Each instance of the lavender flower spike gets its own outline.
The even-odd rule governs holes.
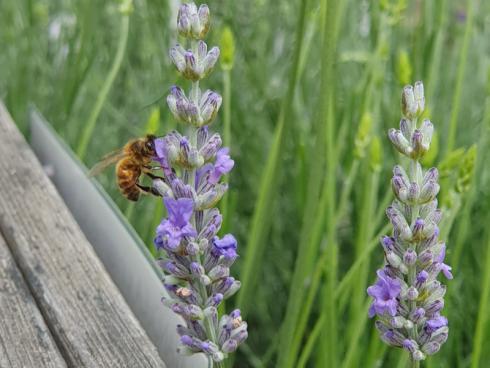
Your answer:
[[[238,308],[228,315],[218,316],[218,306],[240,289],[240,282],[231,276],[230,268],[238,257],[236,240],[231,233],[218,237],[222,219],[216,204],[227,190],[227,184],[222,182],[221,177],[230,172],[234,165],[229,148],[221,147],[222,141],[219,134],[210,132],[209,127],[218,113],[222,99],[218,93],[208,90],[202,92],[199,83],[211,71],[219,56],[219,48],[213,47],[209,52],[206,44],[202,39],[209,30],[209,9],[206,4],[199,7],[192,3],[181,5],[178,15],[177,28],[181,36],[186,37],[189,45],[177,45],[170,50],[170,56],[181,75],[192,83],[187,94],[181,87],[173,86],[167,99],[168,106],[176,119],[185,125],[185,134],[175,131],[155,140],[156,161],[161,165],[162,176],[153,176],[153,188],[162,196],[168,215],[157,227],[154,243],[159,255],[158,263],[165,273],[164,286],[168,296],[163,301],[171,310],[180,315],[185,323],[177,327],[181,345],[179,351],[184,354],[204,353],[212,366],[223,367],[223,360],[237,349],[248,336],[247,323],[243,321]]]
[[[388,135],[395,148],[410,160],[410,165],[407,171],[399,165],[395,166],[392,182],[392,187],[396,198],[386,212],[393,226],[393,235],[384,237],[381,242],[385,253],[385,266],[377,272],[377,282],[366,291],[373,299],[369,312],[369,318],[377,316],[376,327],[381,335],[381,339],[389,345],[405,349],[409,354],[414,367],[418,367],[419,361],[437,352],[448,337],[448,320],[440,314],[444,304],[443,298],[446,288],[436,279],[440,273],[447,279],[452,279],[451,267],[444,263],[446,244],[440,240],[438,224],[442,216],[437,206],[437,194],[439,190],[437,169],[424,170],[419,161],[428,150],[433,132],[433,125],[428,119],[421,120],[425,105],[424,91],[422,82],[416,82],[414,87],[406,85],[402,94],[402,117],[399,130],[390,129]]]

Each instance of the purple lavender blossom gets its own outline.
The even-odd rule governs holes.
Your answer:
[[[216,368],[223,367],[222,362],[228,354],[233,353],[248,336],[247,323],[243,321],[239,309],[219,317],[217,307],[240,289],[240,282],[231,275],[230,268],[238,256],[236,239],[229,233],[220,238],[217,235],[223,219],[215,206],[229,186],[220,182],[223,175],[231,171],[235,163],[230,157],[228,148],[221,148],[222,140],[218,133],[210,134],[208,126],[217,115],[222,99],[218,93],[208,90],[202,93],[199,82],[211,71],[219,56],[219,49],[214,47],[209,50],[202,38],[209,30],[209,9],[205,4],[198,7],[192,3],[181,5],[177,23],[178,32],[189,41],[190,45],[177,45],[170,50],[170,56],[178,71],[193,84],[187,95],[181,87],[173,86],[167,99],[169,109],[177,120],[186,125],[186,137],[175,131],[155,140],[155,161],[159,162],[163,173],[162,178],[153,174],[153,186],[163,197],[168,216],[158,225],[154,242],[160,257],[158,263],[165,273],[163,284],[168,296],[163,299],[164,304],[184,319],[185,324],[176,326],[181,344],[178,350],[185,354],[203,353],[214,362]]]
[[[369,315],[370,319],[376,315],[382,316],[386,314],[393,316],[395,316],[397,311],[398,302],[396,298],[398,297],[401,291],[401,285],[399,281],[386,275],[385,271],[382,269],[377,271],[378,279],[375,285],[369,287],[367,290],[368,295],[375,299],[372,304],[369,310]]]
[[[212,184],[216,184],[220,180],[221,176],[231,171],[234,165],[234,161],[230,158],[229,153],[229,148],[225,147],[219,150],[216,155],[216,161],[210,172],[209,179],[208,177],[208,182]]]
[[[189,221],[193,213],[193,200],[186,198],[173,199],[168,197],[163,200],[168,212],[168,219],[164,219],[157,228],[157,237],[161,237],[163,243],[171,249],[177,248],[180,244],[184,237],[188,236],[192,237],[197,235],[195,230]]]
[[[370,318],[377,315],[376,327],[380,332],[382,340],[392,346],[402,348],[409,352],[413,364],[437,352],[448,337],[448,320],[440,314],[444,304],[443,298],[447,288],[436,279],[441,272],[447,279],[452,279],[451,267],[444,263],[446,245],[439,238],[438,224],[442,217],[441,211],[437,209],[438,171],[434,168],[424,171],[419,161],[428,150],[433,132],[433,124],[427,119],[420,121],[425,107],[425,101],[422,82],[417,82],[414,87],[406,85],[402,94],[402,107],[403,117],[400,122],[400,130],[390,129],[388,136],[395,148],[411,161],[408,171],[397,165],[393,171],[392,188],[396,198],[386,212],[393,226],[393,234],[382,238],[381,242],[385,254],[386,266],[377,272],[378,277],[376,283],[368,288],[366,293],[374,299],[368,313]]]

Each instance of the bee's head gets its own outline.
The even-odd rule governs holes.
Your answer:
[[[142,142],[143,142],[142,152],[144,152],[144,155],[148,157],[152,157],[156,155],[155,150],[154,141],[156,138],[156,136],[149,134],[148,134]]]

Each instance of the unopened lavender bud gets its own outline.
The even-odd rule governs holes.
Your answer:
[[[182,265],[174,261],[167,261],[163,263],[162,267],[168,272],[174,275],[181,277],[187,277],[189,274],[187,269]]]
[[[426,203],[433,200],[437,195],[440,189],[439,185],[436,181],[432,180],[431,180],[426,183],[423,186],[420,193],[419,199],[419,203],[421,204]]]
[[[209,128],[206,126],[201,126],[197,131],[197,141],[198,147],[202,147],[208,140],[209,134]]]
[[[431,303],[425,308],[426,310],[426,314],[429,316],[435,315],[437,313],[444,307],[444,302],[441,300],[435,300],[435,301]]]
[[[185,55],[186,51],[181,46],[177,44],[177,45],[171,48],[169,52],[170,57],[173,63],[176,67],[179,72],[184,72],[186,68],[186,60]]]
[[[224,298],[223,294],[217,293],[209,297],[207,303],[206,301],[206,306],[210,307],[208,306],[218,307]]]
[[[415,101],[417,104],[417,109],[419,114],[422,114],[425,109],[425,104],[424,87],[422,82],[421,81],[417,81],[414,85],[414,97]]]
[[[408,85],[403,88],[402,97],[402,114],[408,118],[412,118],[415,117],[418,109],[418,104],[415,99],[414,90],[412,86]]]
[[[443,330],[442,328],[440,332],[436,334],[432,334],[431,339],[431,341],[435,342],[441,345],[445,343],[447,341],[448,335],[448,329],[446,326]]]
[[[210,137],[208,141],[201,147],[200,152],[200,153],[206,162],[207,161],[215,157],[215,156],[217,152],[220,148],[222,144],[222,142],[221,138],[219,134],[214,134],[214,135]]]
[[[208,275],[213,281],[216,280],[224,278],[229,276],[229,268],[222,265],[218,265],[212,269],[208,274]]]
[[[405,138],[400,130],[390,129],[388,133],[389,138],[397,150],[401,153],[408,156],[412,153],[412,148],[410,142]]]
[[[213,360],[215,360],[214,355],[218,353],[219,352],[219,348],[217,345],[210,341],[202,341],[200,345],[201,350],[207,354],[213,356]]]
[[[403,201],[407,200],[408,194],[409,193],[408,188],[406,184],[401,176],[395,175],[392,179],[392,187],[393,191],[397,198]]]
[[[188,156],[188,163],[191,168],[197,168],[201,167],[204,163],[204,159],[203,158],[195,148],[192,148],[189,153]]]
[[[196,209],[203,210],[211,208],[215,206],[218,201],[222,198],[226,191],[227,191],[228,187],[227,183],[216,184],[215,187],[205,193],[199,195],[196,201]]]
[[[423,270],[419,272],[416,277],[417,284],[417,287],[420,287],[428,280],[429,276],[428,272],[424,270]]]
[[[417,255],[415,251],[413,249],[409,248],[405,253],[403,256],[403,261],[407,266],[411,266],[415,264],[417,260]]]
[[[186,78],[192,81],[196,81],[200,79],[202,74],[201,73],[201,69],[197,62],[196,57],[192,51],[186,51],[184,54],[185,63],[185,67],[184,70],[179,70],[180,73]]]
[[[416,300],[418,298],[419,294],[418,289],[412,286],[407,291],[407,298],[410,300]]]
[[[425,226],[425,222],[423,219],[419,218],[415,221],[412,231],[414,241],[415,240],[420,240],[423,236],[423,231]]]
[[[403,215],[392,207],[391,206],[387,208],[386,212],[394,227],[400,235],[400,238],[404,240],[408,240],[411,238],[412,234],[407,222]]]
[[[437,209],[429,214],[428,216],[427,214],[427,220],[435,224],[439,224],[442,219],[442,211],[439,209]]]
[[[203,313],[204,313],[205,316],[208,317],[211,322],[215,327],[218,326],[218,313],[217,308],[213,306],[208,306],[210,307],[205,308]]]
[[[389,330],[382,334],[382,339],[388,344],[392,346],[399,347],[401,347],[403,342],[403,337],[400,333],[395,330]]]
[[[198,12],[198,16],[200,24],[200,30],[199,37],[202,38],[206,35],[210,27],[210,12],[208,7],[206,4],[203,4],[199,7]]]
[[[393,317],[390,319],[390,323],[393,328],[395,328],[399,329],[403,327],[405,323],[405,318],[400,316],[395,316],[397,317]]]
[[[441,347],[439,343],[431,341],[427,342],[422,348],[422,350],[425,354],[430,355],[432,355],[436,353],[440,350],[440,346]]]
[[[439,173],[437,169],[438,168],[433,167],[428,170],[427,171],[424,176],[422,184],[423,185],[431,181],[435,181],[437,182],[439,177]]]
[[[200,263],[196,262],[192,262],[189,267],[193,275],[199,277],[205,274],[205,272],[204,268]]]
[[[203,76],[205,76],[210,73],[219,58],[220,52],[219,48],[215,46],[211,49],[203,60],[201,65],[202,69]]]
[[[413,327],[414,329],[414,324],[413,322],[409,320],[405,320],[405,322],[403,328],[407,329],[408,330],[412,329]]]
[[[415,361],[420,361],[425,359],[425,355],[419,350],[417,350],[413,353],[412,354],[412,359]]]
[[[410,353],[414,353],[418,348],[418,346],[417,342],[411,339],[405,339],[403,342],[403,348],[410,352]]]
[[[386,259],[387,261],[392,267],[397,268],[401,265],[402,261],[400,257],[394,252],[390,251],[392,252],[386,252]]]
[[[413,134],[411,144],[412,148],[410,156],[415,159],[417,159],[421,157],[428,151],[429,147],[428,145],[424,143],[424,138],[423,134],[420,130],[416,129]]]
[[[231,353],[237,350],[238,344],[236,340],[230,340],[230,339],[226,341],[225,342],[222,346],[221,350],[225,353]]]
[[[431,264],[433,259],[433,255],[431,251],[430,250],[426,250],[428,251],[425,251],[419,255],[419,259],[418,260],[421,266],[422,267],[426,267],[430,264]]]
[[[170,187],[162,180],[160,179],[156,179],[152,181],[152,188],[156,190],[162,197],[166,196],[170,191]]]
[[[222,97],[218,93],[208,90],[203,95],[201,98],[200,107],[200,125],[206,125],[212,122],[217,114],[222,102]]]
[[[189,242],[186,246],[185,249],[187,253],[187,254],[192,255],[197,255],[199,252],[199,246],[197,243],[193,242]]]
[[[207,50],[207,45],[204,41],[200,41],[198,42],[197,51],[197,55],[199,59],[200,60],[201,60],[206,57],[208,51]]]
[[[406,199],[408,202],[412,203],[416,203],[420,194],[420,190],[419,186],[416,182],[412,182],[410,185]]]
[[[393,251],[395,243],[393,238],[392,237],[384,236],[381,239],[381,243],[385,251]]]
[[[408,140],[410,139],[412,131],[412,125],[410,121],[404,118],[403,117],[400,121],[400,130],[403,134],[404,137]]]
[[[421,241],[430,237],[437,231],[437,232],[439,231],[437,225],[432,222],[426,222],[426,223],[423,229],[422,234]]]
[[[425,310],[422,308],[418,308],[414,311],[413,311],[410,317],[411,320],[416,324],[420,322],[425,315]]]
[[[434,131],[434,127],[430,120],[428,119],[424,119],[421,125],[420,130],[422,134],[423,137],[422,142],[423,146],[427,148],[427,151],[430,145]]]

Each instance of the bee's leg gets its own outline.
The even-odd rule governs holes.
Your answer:
[[[160,180],[165,181],[165,179],[163,177],[155,175],[150,172],[144,171],[145,176],[146,175],[153,180],[159,179]]]
[[[151,187],[145,186],[138,184],[135,185],[142,191],[142,192],[146,194],[150,194],[161,197],[161,195],[156,189]]]

